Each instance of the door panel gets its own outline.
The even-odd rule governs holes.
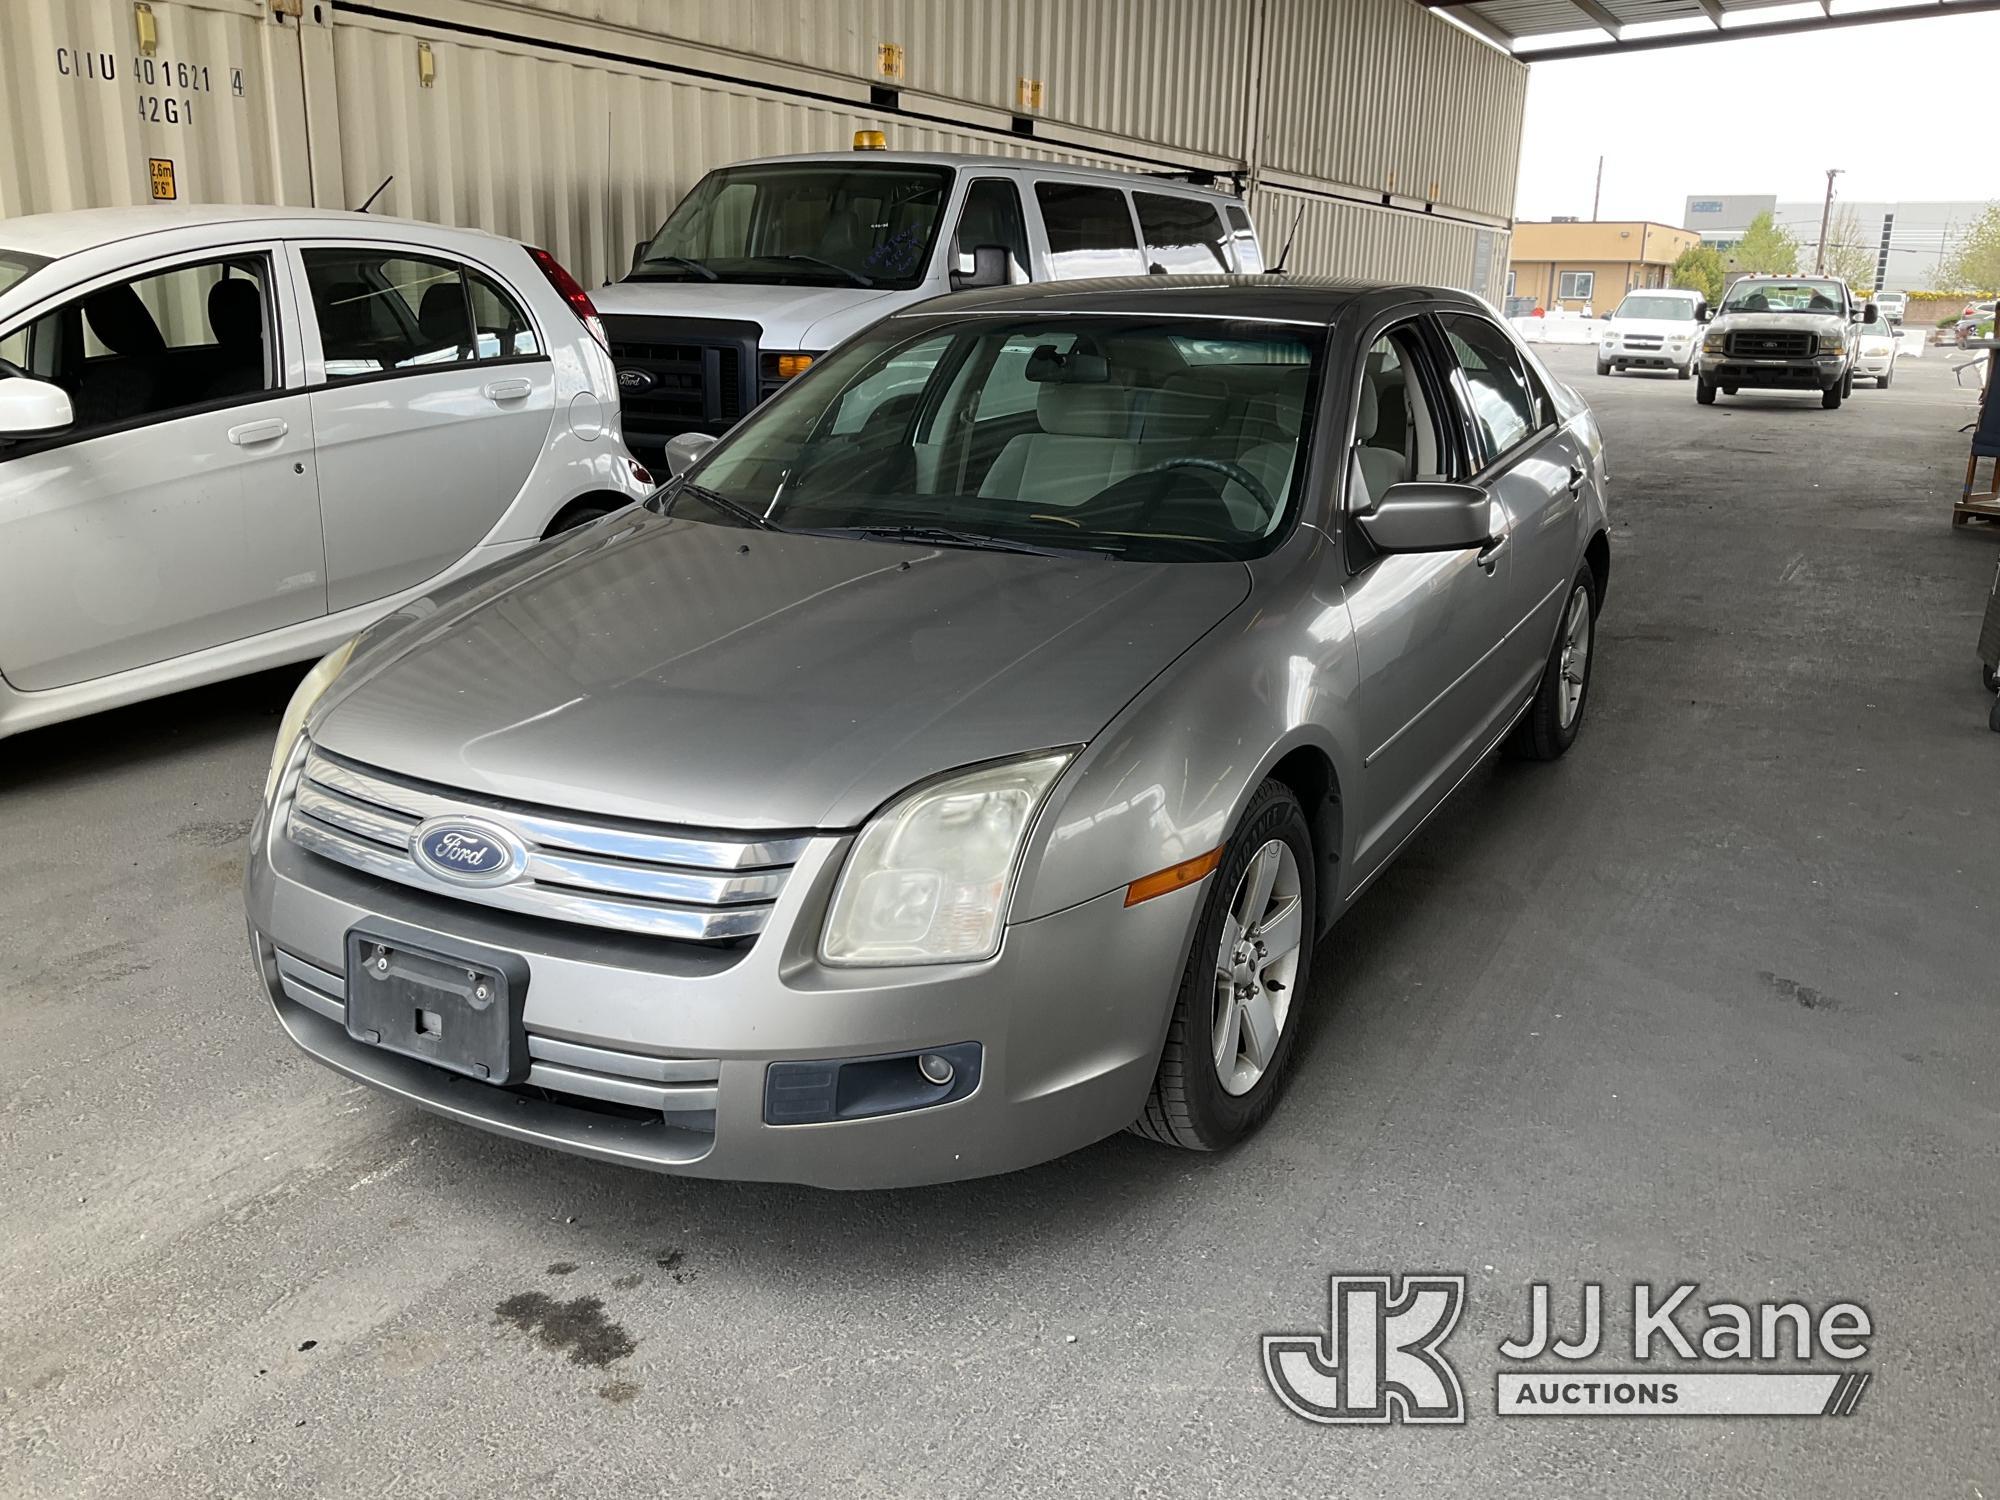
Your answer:
[[[300,283],[313,319],[311,418],[320,471],[329,608],[335,612],[392,594],[434,576],[480,543],[512,505],[546,446],[555,411],[555,371],[531,324],[491,278],[427,250],[346,244],[297,247]]]
[[[270,245],[244,244],[193,257],[153,261],[78,287],[74,296],[5,333],[5,343],[36,374],[68,392],[76,420],[61,434],[0,448],[0,668],[17,688],[42,691],[137,668],[314,618],[325,612],[324,566],[308,399],[285,388],[295,329],[279,310],[288,305]]]

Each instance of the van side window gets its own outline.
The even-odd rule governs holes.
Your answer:
[[[1248,274],[1261,274],[1266,268],[1259,243],[1247,213],[1241,206],[1231,204],[1226,206],[1225,215],[1230,229],[1232,246],[1235,253],[1237,271]]]
[[[969,256],[981,246],[999,246],[1008,252],[1011,280],[1018,284],[1032,280],[1026,229],[1018,189],[1013,181],[1002,178],[981,178],[970,185],[959,217],[953,254]]]
[[[1148,271],[1172,274],[1215,274],[1231,270],[1225,247],[1224,227],[1212,203],[1205,200],[1137,191],[1133,195],[1149,261]]]
[[[61,436],[62,442],[207,405],[243,399],[277,388],[268,262],[264,255],[241,255],[172,268],[101,287],[9,334],[6,358],[68,392],[75,421]]]
[[[1053,274],[1059,279],[1144,275],[1146,269],[1125,195],[1115,188],[1058,181],[1040,181],[1035,189],[1050,249]]]

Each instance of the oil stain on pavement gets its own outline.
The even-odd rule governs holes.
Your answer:
[[[602,1368],[635,1352],[636,1342],[622,1327],[606,1318],[601,1298],[586,1295],[563,1303],[539,1291],[526,1291],[502,1300],[495,1308],[496,1314],[549,1349],[567,1354],[570,1363]]]

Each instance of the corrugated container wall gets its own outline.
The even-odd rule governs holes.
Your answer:
[[[857,129],[882,128],[896,147],[1031,155],[1129,168],[1220,172],[1247,183],[1271,254],[1305,205],[1292,270],[1473,282],[1495,259],[1476,226],[1508,228],[1527,70],[1409,0],[475,0],[374,0],[364,9],[312,1],[215,0],[0,0],[0,214],[145,201],[165,159],[180,200],[360,203],[391,175],[384,210],[486,228],[547,245],[589,281],[615,274],[702,171],[734,159],[789,151],[845,149]],[[1029,135],[1016,129],[1019,79],[1042,86]]]

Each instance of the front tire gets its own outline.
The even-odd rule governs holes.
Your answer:
[[[1600,376],[1605,376],[1611,374],[1614,367],[1611,362],[1599,356],[1596,362],[1596,373]]]
[[[1562,621],[1531,704],[1510,739],[1508,748],[1516,757],[1547,762],[1564,754],[1577,738],[1587,702],[1593,655],[1595,617],[1597,608],[1595,577],[1587,565],[1578,572],[1564,609]]]
[[[1698,380],[1695,394],[1698,404],[1705,405],[1712,405],[1716,402],[1717,390],[1717,385],[1704,377]]]
[[[1822,403],[1824,409],[1831,410],[1838,409],[1842,404],[1844,394],[1843,385],[1838,384],[1826,389],[1822,392]]]
[[[1876,383],[1878,389],[1885,389],[1890,386],[1893,374],[1893,365],[1878,377]]]
[[[1676,373],[1678,379],[1684,381],[1690,379],[1693,373],[1694,367],[1692,363],[1678,367]]]
[[[1281,782],[1266,780],[1258,787],[1207,891],[1191,951],[1176,997],[1153,1089],[1132,1131],[1169,1146],[1206,1151],[1225,1149],[1257,1129],[1275,1106],[1291,1056],[1307,987],[1316,925],[1316,869],[1309,829],[1297,797]]]

